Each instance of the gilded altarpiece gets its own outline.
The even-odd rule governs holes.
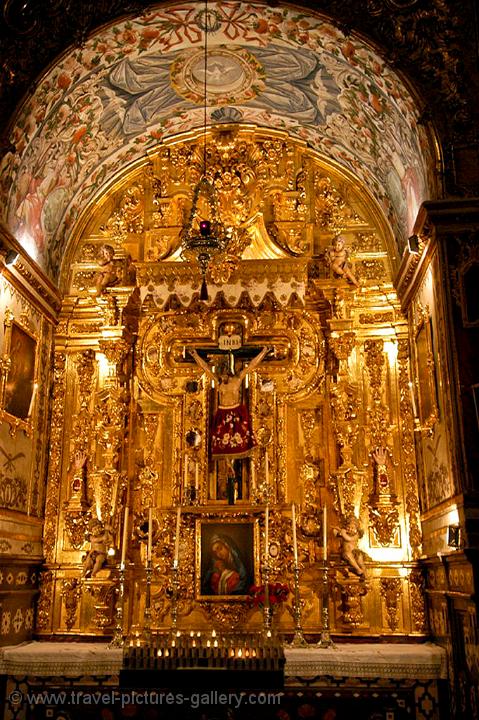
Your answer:
[[[45,535],[46,558],[39,610],[39,633],[110,635],[113,631],[120,557],[124,554],[126,569],[125,633],[141,633],[145,615],[145,559],[149,508],[153,518],[152,630],[165,630],[171,624],[172,562],[179,560],[178,626],[186,630],[260,628],[263,614],[248,601],[246,587],[214,596],[206,577],[208,536],[234,536],[246,556],[247,577],[260,583],[266,555],[272,582],[287,583],[290,595],[275,610],[273,622],[282,633],[293,633],[293,559],[292,502],[296,507],[299,584],[303,629],[312,637],[321,630],[321,570],[324,556],[329,564],[331,628],[335,634],[359,636],[421,634],[426,633],[421,578],[416,561],[421,552],[407,330],[391,281],[390,239],[376,207],[358,184],[287,135],[226,125],[208,134],[207,169],[218,193],[220,218],[232,230],[228,252],[208,268],[208,301],[199,301],[200,277],[196,263],[182,259],[180,236],[202,166],[202,145],[193,136],[160,147],[98,202],[70,250],[67,294],[57,335],[52,452]],[[195,351],[215,374],[226,365],[233,374],[245,370],[240,397],[251,419],[255,442],[252,452],[229,467],[211,456],[211,431],[219,388],[195,358]],[[338,234],[344,239],[349,275],[340,277],[330,259]],[[246,372],[262,348],[266,348],[260,364]],[[269,508],[268,543],[265,548],[265,508]]]

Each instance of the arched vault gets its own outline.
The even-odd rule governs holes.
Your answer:
[[[363,39],[342,32],[328,20],[311,12],[288,6],[272,8],[261,3],[209,2],[207,11],[196,2],[162,4],[143,15],[104,27],[90,38],[83,47],[72,49],[51,67],[17,113],[9,134],[16,151],[5,155],[1,168],[1,212],[5,225],[54,282],[58,282],[70,235],[87,209],[119,173],[142,159],[162,141],[204,125],[204,52],[205,30],[208,38],[207,93],[207,121],[209,125],[238,122],[285,131],[309,144],[316,152],[352,173],[378,202],[395,237],[399,256],[422,201],[435,196],[435,161],[433,139],[419,120],[421,111],[406,84]]]

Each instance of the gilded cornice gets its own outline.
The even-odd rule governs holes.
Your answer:
[[[8,267],[2,264],[1,271],[6,280],[7,280],[31,301],[38,310],[55,320],[61,307],[61,298],[59,292],[34,261],[29,257],[18,243],[5,228],[0,227],[0,240],[7,248],[12,249],[18,253],[18,258],[14,265]]]
[[[476,199],[455,199],[453,200],[429,201],[422,204],[414,228],[418,240],[419,250],[416,254],[405,250],[395,282],[395,286],[402,309],[406,312],[410,303],[422,281],[436,250],[438,236],[452,233],[457,234],[470,230],[471,226],[477,226],[479,219],[479,206]]]

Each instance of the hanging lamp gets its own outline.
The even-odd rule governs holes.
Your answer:
[[[192,206],[188,219],[182,230],[180,237],[182,245],[181,256],[184,260],[197,262],[200,270],[202,279],[200,294],[200,300],[208,300],[207,273],[211,261],[226,250],[230,237],[228,231],[221,221],[219,214],[217,192],[207,173],[207,152],[206,148],[207,120],[207,70],[208,48],[207,43],[208,21],[208,1],[205,0],[204,23],[205,42],[204,47],[204,79],[203,134],[203,166],[200,178],[193,191]],[[203,198],[203,210],[207,208],[207,217],[201,217],[200,205]]]

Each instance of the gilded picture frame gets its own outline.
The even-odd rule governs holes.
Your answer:
[[[19,428],[30,434],[32,427],[31,421],[35,396],[37,365],[37,352],[38,344],[37,337],[28,325],[26,320],[23,316],[20,320],[15,319],[13,313],[7,311],[5,319],[5,326],[4,349],[2,367],[1,404],[1,414],[3,420],[9,423],[14,432]]]
[[[244,601],[250,597],[249,588],[259,580],[258,541],[258,521],[250,518],[216,518],[212,519],[196,519],[196,597],[201,600],[216,601]]]
[[[424,314],[417,326],[415,334],[416,378],[416,387],[418,402],[418,418],[421,429],[430,431],[438,419],[439,413],[437,399],[436,372],[434,356],[432,325],[432,318]]]

